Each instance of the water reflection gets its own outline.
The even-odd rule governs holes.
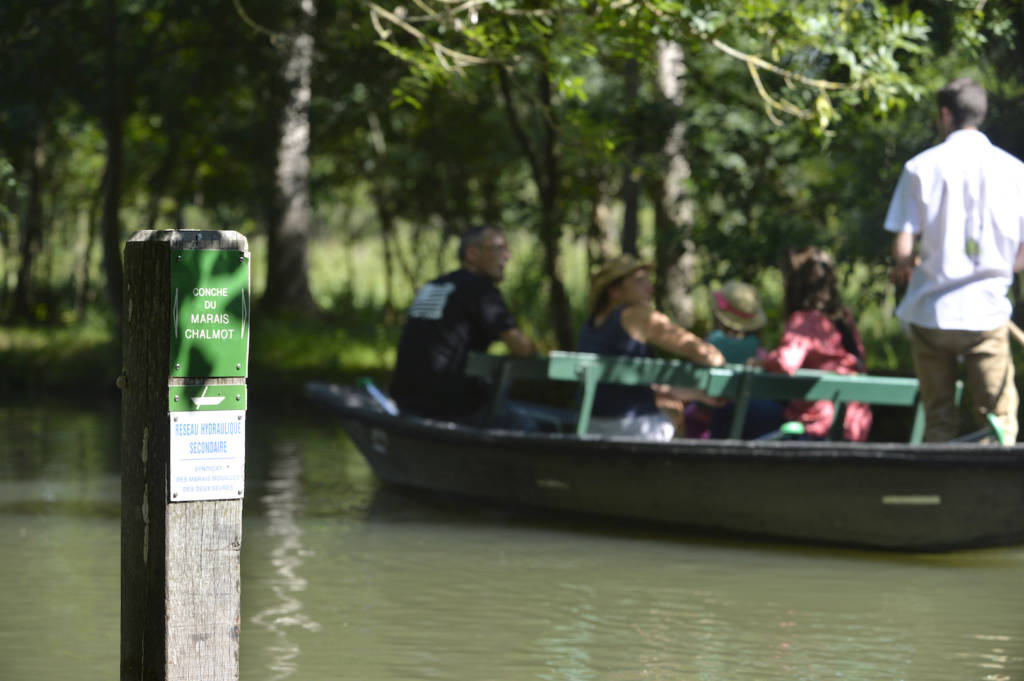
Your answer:
[[[116,408],[86,410],[22,404],[0,405],[0,548],[0,680],[38,679],[86,681],[115,678],[118,672],[119,626],[119,485]]]
[[[302,489],[301,482],[302,464],[296,445],[289,444],[274,447],[270,477],[266,484],[267,491],[261,497],[267,522],[266,534],[274,539],[269,561],[276,573],[265,581],[264,588],[269,588],[277,602],[265,607],[250,619],[254,624],[264,627],[274,635],[274,643],[267,648],[272,657],[267,667],[274,674],[268,678],[276,680],[288,678],[296,671],[301,650],[299,643],[290,636],[290,631],[297,628],[312,632],[319,631],[322,626],[303,612],[303,602],[298,596],[307,590],[308,582],[298,572],[313,552],[303,546],[300,519]]]
[[[327,541],[325,562],[310,566],[311,571],[335,569],[325,593],[334,606],[330,619],[345,625],[328,657],[360,678],[554,679],[730,678],[786,679],[855,678],[990,679],[992,646],[976,637],[979,631],[1004,633],[1002,675],[1023,679],[1019,583],[1024,557],[1016,550],[924,557],[758,545],[623,532],[621,528],[568,520],[542,521],[498,508],[477,513],[472,508],[386,492],[345,547]],[[307,662],[326,668],[317,649]]]
[[[1024,681],[1024,547],[933,556],[880,554],[681,536],[620,524],[469,504],[381,487],[338,427],[314,416],[263,414],[249,419],[246,491],[243,523],[241,677],[244,681],[345,679],[403,681],[410,679],[600,681],[648,679],[726,681],[744,677],[759,681],[822,680]],[[60,413],[20,406],[13,413],[0,406],[0,655],[0,678],[96,681],[116,678],[119,640],[119,534],[116,411]]]

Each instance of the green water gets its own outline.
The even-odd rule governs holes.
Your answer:
[[[1001,681],[1024,677],[1024,548],[964,552],[938,556],[895,555],[673,536],[563,517],[526,515],[509,509],[482,509],[432,497],[381,489],[341,430],[307,415],[249,411],[242,559],[242,625],[240,675],[244,681],[349,679],[358,680],[671,680],[801,679]],[[119,671],[119,502],[117,405],[81,410],[24,404],[0,408],[0,681],[117,679]]]

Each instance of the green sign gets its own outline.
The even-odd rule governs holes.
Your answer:
[[[172,386],[168,387],[168,407],[170,412],[189,411],[203,411],[246,410],[246,386],[241,384],[226,385]]]
[[[245,377],[247,372],[249,325],[251,306],[249,279],[249,253],[237,250],[183,250],[171,252],[171,301],[172,327],[170,361],[170,377]]]

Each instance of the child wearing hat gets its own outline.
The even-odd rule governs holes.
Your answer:
[[[653,288],[649,274],[651,267],[627,253],[609,260],[591,279],[590,313],[579,334],[578,351],[608,355],[652,357],[656,348],[706,366],[722,366],[726,359],[715,346],[704,341],[690,331],[675,324],[666,315],[652,308]],[[591,434],[631,435],[653,440],[668,440],[674,436],[674,423],[656,406],[655,391],[670,392],[672,396],[685,401],[704,400],[712,404],[722,404],[698,390],[649,386],[635,386],[600,384],[596,392],[590,427]]]
[[[721,350],[728,363],[742,363],[755,356],[761,345],[757,334],[766,322],[766,317],[758,291],[753,285],[737,280],[729,280],[718,290],[713,293],[713,315],[716,327],[706,339]]]

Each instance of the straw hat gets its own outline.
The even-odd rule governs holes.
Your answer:
[[[614,282],[641,269],[651,269],[653,265],[638,260],[632,255],[627,253],[615,257],[605,262],[599,271],[591,277],[590,304],[591,315],[597,312],[595,308],[603,292]]]
[[[713,308],[714,316],[721,325],[733,330],[743,332],[751,332],[762,328],[767,321],[757,289],[751,285],[737,280],[730,280],[724,284],[721,290],[713,292]]]

